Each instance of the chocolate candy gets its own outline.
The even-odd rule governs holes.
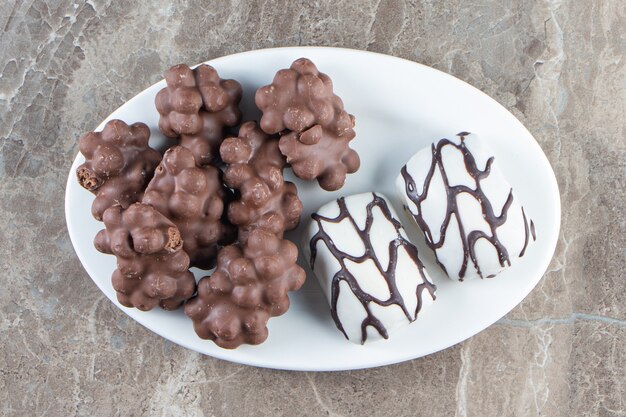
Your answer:
[[[286,157],[296,176],[305,180],[312,180],[317,179],[322,189],[329,191],[339,190],[344,184],[346,179],[346,174],[356,172],[361,164],[358,154],[349,147],[349,141],[353,139],[355,135],[353,130],[348,131],[342,136],[338,136],[318,125],[302,133],[291,132],[282,136],[279,143],[280,150]]]
[[[160,114],[159,127],[166,136],[180,139],[180,144],[193,152],[198,164],[202,165],[214,162],[219,158],[219,147],[224,137],[224,128],[237,125],[241,118],[241,113],[238,107],[242,93],[241,85],[235,80],[222,80],[214,68],[205,64],[192,69],[182,63],[171,68],[165,72],[166,87],[159,91],[155,99],[156,107]]]
[[[282,238],[284,232],[297,227],[302,209],[302,204],[298,197],[295,185],[284,180],[283,172],[285,161],[278,148],[278,137],[264,134],[254,122],[246,122],[240,128],[239,137],[226,139],[220,149],[222,160],[229,165],[225,171],[224,179],[228,186],[238,190],[239,198],[228,207],[228,219],[239,228],[239,239],[244,243],[250,230],[262,228]]]
[[[268,337],[268,331],[266,325],[269,318],[285,313],[289,306],[288,292],[300,288],[305,279],[305,271],[296,264],[298,252],[294,244],[262,229],[251,230],[247,243],[228,246],[221,250],[218,256],[216,271],[209,277],[202,278],[199,283],[197,295],[185,304],[185,313],[192,319],[196,333],[203,339],[210,339],[223,348],[235,348],[244,343],[251,344],[260,344]]]
[[[263,113],[260,123],[261,129],[269,134],[279,133],[285,131],[302,132],[316,125],[320,125],[338,136],[342,136],[354,128],[354,117],[345,111],[342,100],[334,94],[332,81],[326,74],[319,72],[314,63],[306,58],[300,58],[293,62],[289,69],[282,69],[277,72],[271,84],[258,89],[255,96],[256,105]]]
[[[359,157],[348,145],[354,137],[354,118],[344,110],[342,100],[333,93],[332,82],[307,59],[299,59],[287,70],[279,71],[272,85],[257,90],[256,101],[263,114],[260,128],[253,122],[244,124],[235,138],[224,139],[226,129],[237,125],[241,119],[239,104],[242,93],[240,84],[233,80],[222,80],[212,66],[202,65],[193,69],[181,63],[165,72],[166,86],[156,96],[155,103],[160,116],[159,127],[166,136],[177,139],[179,145],[167,151],[155,174],[160,155],[146,145],[150,131],[143,124],[114,128],[115,144],[107,145],[108,131],[81,139],[81,149],[88,161],[76,172],[82,185],[96,193],[95,216],[104,218],[106,229],[97,234],[95,244],[99,251],[116,255],[118,266],[113,275],[113,284],[122,305],[148,310],[159,304],[166,309],[175,308],[188,299],[184,312],[193,319],[195,330],[201,337],[214,340],[220,347],[233,348],[243,343],[258,344],[267,338],[267,322],[270,317],[283,314],[289,306],[288,291],[296,290],[304,283],[305,273],[297,264],[297,246],[283,238],[285,232],[297,227],[302,209],[295,185],[284,180],[283,170],[289,162],[297,176],[308,180],[317,179],[324,189],[336,190],[344,184],[346,175],[359,169]],[[200,281],[197,295],[189,300],[195,289],[195,281],[188,269],[190,265],[210,269],[218,256],[215,274]],[[235,190],[234,196],[223,185],[220,171],[215,166],[223,161],[227,164],[224,174],[224,183]]]
[[[323,206],[312,215],[313,220],[305,231],[305,248],[308,252],[311,268],[318,279],[330,305],[332,315],[337,327],[351,342],[362,343],[389,338],[389,331],[412,323],[434,299],[435,288],[418,256],[417,249],[408,239],[391,205],[383,195],[376,193],[364,193],[340,198]]]
[[[485,142],[475,135],[462,131],[452,139],[444,139],[416,153],[401,170],[396,182],[402,200],[419,227],[424,233],[427,245],[434,251],[438,262],[452,280],[461,280],[478,277],[491,278],[510,266],[512,262],[524,255],[530,242],[530,234],[535,240],[534,223],[527,216],[518,198],[510,185],[501,173],[491,150]]]
[[[125,209],[118,205],[111,207],[104,212],[103,220],[106,228],[97,234],[94,241],[96,248],[101,252],[115,255],[117,259],[117,267],[112,276],[112,282],[119,302],[126,307],[135,307],[141,310],[150,310],[158,305],[167,310],[175,309],[193,294],[195,289],[195,280],[189,269],[189,258],[183,249],[183,242],[178,228],[169,220],[150,205],[135,203]]]
[[[174,146],[166,152],[145,192],[142,202],[153,206],[175,224],[179,230],[183,241],[183,249],[189,255],[191,266],[207,269],[214,267],[217,253],[220,245],[232,243],[236,236],[236,229],[225,220],[225,204],[233,198],[231,192],[222,185],[221,170],[209,165],[200,167],[196,166],[193,152],[181,146]]]
[[[240,127],[239,137],[226,139],[220,147],[221,157],[228,165],[224,175],[225,182],[236,190],[236,199],[229,207],[228,215],[231,222],[238,226],[239,243],[225,247],[218,254],[216,271],[212,276],[202,278],[199,283],[197,295],[186,303],[185,312],[193,320],[196,333],[202,338],[214,340],[220,347],[235,348],[243,343],[254,344],[262,343],[267,337],[266,323],[270,317],[283,314],[289,306],[288,291],[298,290],[303,283],[306,275],[303,269],[296,264],[298,254],[297,247],[289,241],[283,239],[284,232],[297,226],[302,207],[294,184],[284,181],[283,172],[285,161],[278,148],[278,138],[263,133],[254,122],[247,122]]]
[[[290,68],[278,71],[270,85],[259,88],[256,93],[255,102],[263,113],[260,123],[262,130],[269,134],[281,133],[280,149],[298,177],[307,180],[318,179],[321,187],[332,192],[342,187],[345,182],[346,174],[356,172],[360,164],[358,154],[349,147],[349,142],[355,137],[354,126],[354,117],[345,111],[342,100],[334,94],[331,79],[325,74],[321,73],[311,61],[305,58],[301,58],[293,62]]]
[[[79,149],[86,159],[85,163],[79,166],[76,172],[79,184],[97,196],[92,204],[92,214],[97,220],[101,220],[104,211],[115,204],[119,204],[124,208],[140,200],[143,192],[161,158],[160,154],[155,150],[149,147],[148,142],[150,134],[149,128],[144,123],[136,123],[129,126],[121,120],[110,120],[101,132],[90,132],[79,138]]]

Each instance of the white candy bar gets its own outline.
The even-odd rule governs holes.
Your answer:
[[[476,277],[491,278],[509,266],[516,259],[523,256],[531,239],[535,239],[534,224],[527,216],[509,184],[498,169],[497,162],[487,144],[474,134],[462,132],[451,140],[445,139],[416,153],[402,169],[396,182],[397,188],[404,203],[419,227],[424,233],[426,242],[435,252],[438,261],[451,279],[462,280]]]
[[[305,252],[309,257],[311,267],[319,281],[331,307],[331,312],[337,326],[351,342],[358,343],[386,338],[390,330],[411,323],[422,309],[433,301],[435,288],[417,256],[417,249],[408,239],[392,207],[383,195],[375,193],[364,193],[343,198],[326,204],[312,215],[313,219],[305,233]]]

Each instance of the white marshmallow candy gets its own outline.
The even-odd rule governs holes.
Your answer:
[[[338,199],[325,205],[312,215],[313,219],[305,231],[304,251],[330,305],[333,318],[339,330],[352,342],[360,344],[389,337],[390,330],[412,323],[421,311],[433,302],[435,288],[418,257],[417,249],[409,240],[392,206],[383,195],[376,193],[364,193]]]
[[[487,144],[475,134],[462,132],[452,139],[444,139],[416,153],[402,169],[396,181],[396,186],[405,206],[424,234],[427,245],[434,251],[438,262],[452,280],[461,280],[479,277],[490,279],[511,265],[514,260],[524,255],[531,238],[535,239],[534,223],[527,216],[512,188],[498,168],[496,159]]]

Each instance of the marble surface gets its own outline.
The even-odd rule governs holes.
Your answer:
[[[314,416],[383,415],[510,416],[626,416],[626,214],[625,205],[626,151],[626,4],[623,0],[575,1],[544,0],[362,1],[320,1],[305,5],[288,1],[125,1],[10,1],[0,4],[0,258],[2,277],[0,296],[0,415],[61,415]],[[537,288],[510,314],[480,334],[452,348],[418,360],[378,369],[335,373],[298,373],[251,368],[204,357],[167,342],[134,322],[106,300],[86,274],[73,251],[65,227],[63,207],[64,182],[81,133],[92,129],[110,112],[161,77],[162,70],[178,62],[194,63],[222,55],[258,48],[292,45],[326,45],[378,51],[417,61],[451,73],[490,94],[519,118],[539,141],[557,173],[563,206],[562,231],[551,267]]]

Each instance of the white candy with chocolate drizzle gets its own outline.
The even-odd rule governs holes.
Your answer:
[[[312,215],[313,220],[305,232],[305,252],[309,257],[311,267],[319,281],[331,307],[331,313],[338,328],[353,343],[362,343],[389,337],[389,330],[414,322],[421,310],[434,300],[435,287],[432,283],[417,255],[417,249],[408,239],[392,207],[383,195],[375,193],[365,193],[338,199],[325,205]]]
[[[462,132],[452,139],[444,139],[416,153],[402,169],[396,184],[404,204],[424,234],[427,245],[434,250],[437,260],[451,279],[461,280],[478,277],[492,278],[525,254],[531,236],[535,239],[534,224],[527,216],[512,188],[498,168],[496,159],[487,144],[474,134]]]

